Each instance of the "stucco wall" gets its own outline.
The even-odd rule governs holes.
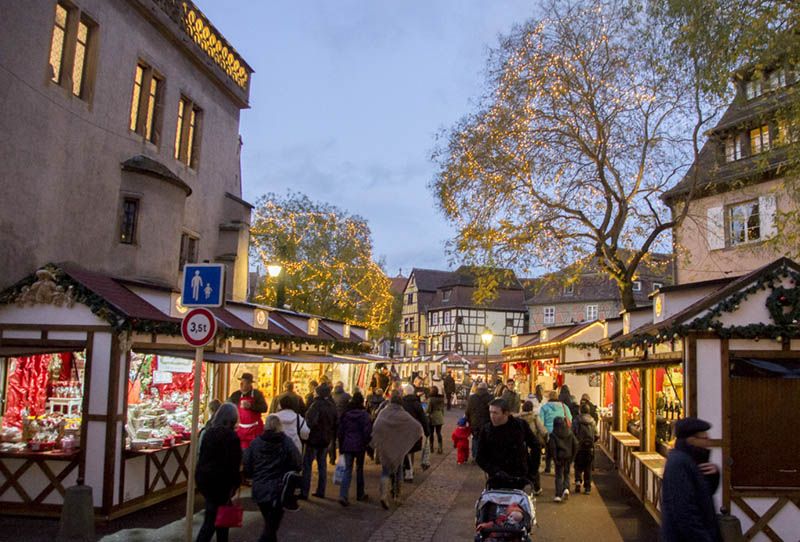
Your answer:
[[[536,331],[545,327],[556,325],[568,324],[572,322],[577,323],[585,320],[586,305],[598,305],[598,315],[597,319],[617,318],[622,308],[620,304],[614,301],[582,301],[572,303],[556,303],[544,305],[529,305],[529,332]],[[555,308],[555,322],[546,324],[544,322],[544,308],[551,306]]]
[[[724,206],[755,199],[761,196],[772,195],[776,196],[776,207],[778,212],[785,212],[793,208],[794,204],[783,186],[783,180],[774,180],[703,198],[692,201],[686,218],[680,226],[674,230],[675,245],[678,251],[677,264],[677,282],[681,284],[743,274],[758,268],[784,255],[786,251],[762,241],[714,250],[709,249],[707,210],[712,207]]]
[[[214,261],[218,255],[219,225],[233,219],[224,210],[225,191],[241,196],[239,172],[239,107],[194,62],[125,0],[78,0],[74,3],[97,23],[97,67],[90,102],[83,101],[49,80],[48,60],[55,9],[54,0],[6,1],[0,21],[0,50],[5,51],[0,78],[1,145],[0,252],[4,257],[0,271],[0,287],[6,286],[49,261],[74,261],[92,269],[124,276],[151,279],[177,285],[180,236],[184,228],[200,234],[199,259]],[[132,247],[119,244],[119,216],[123,174],[119,164],[141,153],[165,165],[192,188],[192,196],[176,196],[174,186],[152,187],[155,179],[142,184],[141,244]],[[139,58],[151,64],[165,78],[160,143],[157,147],[128,130],[134,71]],[[173,158],[178,101],[183,93],[203,109],[198,168],[194,171]]]

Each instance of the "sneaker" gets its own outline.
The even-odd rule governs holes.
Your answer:
[[[533,491],[533,495],[536,496],[542,495],[543,491],[540,487],[540,489],[536,490]]]
[[[562,502],[562,498],[558,496],[555,496],[553,500],[558,503]]]
[[[569,497],[570,493],[568,489],[564,489],[563,493],[562,494],[562,498],[565,502]]]
[[[591,490],[588,488],[587,487],[584,491],[585,496],[586,495],[590,495],[591,494]]]
[[[578,494],[580,493],[581,489],[581,484],[576,484],[575,487],[575,493]]]
[[[349,501],[345,498],[340,498],[338,501],[341,506],[345,507],[349,506]]]

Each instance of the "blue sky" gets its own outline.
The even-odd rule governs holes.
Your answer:
[[[372,231],[376,256],[385,258],[388,274],[395,275],[400,267],[406,276],[411,267],[448,268],[444,243],[454,232],[439,213],[426,186],[435,172],[430,157],[438,130],[449,127],[471,109],[484,88],[484,70],[489,49],[497,44],[499,36],[532,15],[535,3],[530,0],[326,0],[194,0],[200,8],[256,71],[251,86],[251,109],[242,113],[244,198],[253,201],[266,192],[285,193],[289,188],[366,218]]]

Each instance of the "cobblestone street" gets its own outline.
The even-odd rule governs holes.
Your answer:
[[[475,502],[483,488],[484,476],[475,464],[457,466],[453,447],[445,440],[444,455],[432,454],[432,468],[423,472],[418,467],[414,483],[405,483],[402,488],[401,505],[386,512],[378,503],[379,466],[368,460],[365,467],[366,487],[370,498],[368,502],[356,502],[351,486],[351,506],[344,508],[337,502],[339,487],[332,484],[333,467],[329,468],[328,494],[325,500],[314,498],[302,503],[300,512],[285,514],[279,533],[280,540],[291,542],[341,540],[357,542],[472,540]],[[591,540],[595,542],[652,541],[657,539],[657,526],[634,497],[628,494],[608,460],[599,452],[595,472],[596,488],[591,495],[575,495],[565,504],[552,503],[553,476],[542,474],[542,483],[545,493],[536,500],[538,527],[534,529],[534,540],[553,541]],[[179,498],[159,506],[98,527],[98,539],[107,542],[181,541],[183,536],[182,514],[185,501]],[[56,520],[9,518],[0,540],[52,541],[59,529]],[[242,492],[242,501],[245,508],[244,528],[231,530],[231,542],[250,541],[258,538],[262,524],[261,517],[246,488]],[[447,414],[443,434],[448,437],[462,411],[454,410]],[[195,534],[203,517],[199,507],[195,519]]]

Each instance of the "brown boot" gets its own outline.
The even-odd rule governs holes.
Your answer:
[[[439,454],[443,454],[443,451],[442,446],[440,443],[437,450],[438,455]]]

